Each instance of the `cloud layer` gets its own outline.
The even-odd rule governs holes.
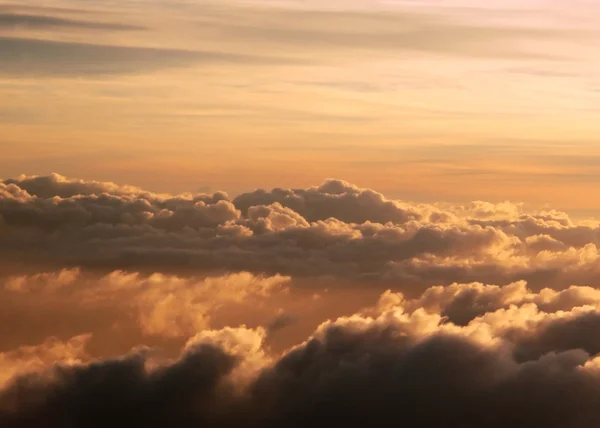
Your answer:
[[[141,30],[145,28],[133,25],[113,23],[97,22],[63,18],[45,15],[37,14],[7,13],[2,13],[0,8],[0,29],[12,29],[19,28],[36,29],[59,28],[63,27],[68,28],[77,28],[101,30]]]
[[[3,235],[0,251],[5,261],[2,267],[8,274],[32,267],[50,271],[77,267],[110,271],[123,269],[136,271],[202,275],[244,271],[259,275],[280,275],[307,278],[410,284],[417,293],[432,285],[479,281],[503,284],[525,279],[535,289],[543,287],[565,288],[572,284],[593,285],[598,284],[599,226],[595,222],[575,223],[564,213],[554,211],[524,212],[519,204],[477,202],[464,206],[445,206],[417,204],[388,199],[382,194],[338,180],[330,180],[314,188],[260,190],[230,198],[224,193],[189,195],[159,195],[132,187],[70,179],[57,175],[3,180],[0,184],[0,229]]]
[[[548,290],[534,294],[521,284],[499,287],[470,284],[456,285],[443,297],[436,288],[427,291],[420,299],[429,302],[426,308],[385,292],[377,306],[347,317],[323,323],[305,342],[274,358],[264,349],[265,329],[227,328],[220,330],[205,330],[190,338],[176,359],[166,359],[147,348],[138,348],[118,358],[84,362],[72,358],[84,353],[85,338],[75,338],[65,344],[48,343],[2,356],[2,362],[21,352],[27,362],[32,354],[53,355],[59,363],[12,378],[0,393],[0,422],[7,427],[50,426],[104,426],[120,421],[154,427],[173,426],[267,426],[292,427],[331,421],[349,426],[387,423],[400,417],[405,424],[477,427],[585,427],[600,421],[597,403],[600,384],[599,360],[594,356],[600,348],[595,337],[600,299],[595,290],[580,289],[559,293]],[[442,313],[451,306],[462,306],[460,317],[471,320],[459,326]],[[471,296],[471,304],[464,304],[463,292]],[[480,310],[479,302],[488,302],[488,310]],[[542,310],[555,304],[564,310]]]
[[[519,204],[476,202],[466,205],[419,204],[390,199],[377,192],[334,179],[309,189],[261,189],[231,198],[226,193],[167,195],[112,183],[77,180],[55,174],[0,181],[0,421],[1,427],[102,427],[122,422],[151,427],[182,426],[235,427],[239,426],[296,427],[334,422],[341,426],[398,424],[453,427],[588,427],[600,422],[597,402],[600,397],[600,292],[598,288],[598,223],[572,221],[567,214],[551,210],[527,213]]]

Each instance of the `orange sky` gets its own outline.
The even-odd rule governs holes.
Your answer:
[[[233,194],[259,187],[306,187],[331,176],[384,192],[387,196],[420,201],[511,200],[566,209],[577,215],[597,215],[600,204],[591,197],[599,183],[600,145],[600,63],[598,59],[600,8],[592,1],[490,1],[479,7],[468,1],[366,1],[324,2],[212,1],[82,2],[59,0],[48,2],[27,1],[27,6],[0,2],[0,159],[1,177],[57,172],[68,176],[129,183],[158,191],[174,192],[223,189]]]
[[[575,428],[600,426],[600,198],[595,197],[600,183],[600,3],[596,0],[127,0],[0,0],[0,428],[141,426],[145,428],[186,427],[278,427],[320,426],[324,420],[346,428],[388,425],[478,428]]]

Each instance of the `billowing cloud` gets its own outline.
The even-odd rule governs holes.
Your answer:
[[[278,203],[296,212],[310,222],[333,218],[348,223],[363,223],[368,221],[378,223],[404,223],[410,220],[419,220],[422,216],[421,210],[411,205],[387,199],[381,194],[369,189],[362,189],[349,183],[338,180],[327,180],[322,186],[306,189],[274,189],[270,191],[258,190],[238,196],[232,202],[246,214],[251,207],[260,206],[266,206]]]
[[[521,283],[504,288],[471,285],[454,286],[454,290],[475,290],[482,299],[487,294],[511,296],[509,309],[491,309],[462,326],[454,323],[436,310],[408,309],[414,303],[385,293],[378,308],[371,308],[372,316],[359,313],[323,323],[304,342],[278,356],[270,356],[264,346],[265,330],[241,327],[202,331],[187,342],[178,358],[168,360],[148,348],[138,348],[118,358],[81,362],[59,362],[52,368],[34,370],[13,378],[0,393],[0,421],[5,427],[51,426],[104,426],[116,420],[140,423],[150,427],[177,426],[263,426],[294,427],[334,420],[346,426],[362,426],[366,423],[382,424],[401,417],[404,424],[477,427],[583,427],[600,421],[597,403],[600,384],[599,362],[591,348],[596,328],[587,321],[594,310],[591,306],[574,306],[567,310],[543,311],[534,303],[521,303],[525,300],[562,301],[565,308],[578,303],[547,292],[531,293]],[[579,328],[575,338],[563,326],[574,322]],[[467,312],[478,308],[475,303],[464,306]],[[429,298],[439,290],[434,289],[421,298]],[[530,352],[535,344],[538,354]]]
[[[71,179],[56,174],[0,181],[0,256],[0,426],[5,427],[103,426],[123,422],[147,426],[294,427],[331,421],[344,426],[380,425],[398,420],[407,425],[482,427],[585,427],[600,422],[597,404],[600,388],[600,293],[598,285],[598,223],[575,221],[558,211],[526,212],[521,204],[476,202],[466,205],[418,204],[390,199],[375,191],[334,179],[307,189],[258,190],[231,198],[226,193],[169,195],[118,184]]]
[[[89,365],[62,365],[46,376],[33,376],[20,378],[10,387],[2,392],[0,407],[1,411],[0,421],[5,427],[34,426],[40,423],[53,427],[72,424],[79,425],[102,426],[113,423],[115,417],[120,421],[153,426],[165,426],[171,423],[200,423],[211,419],[211,409],[217,412],[224,410],[213,407],[215,395],[220,395],[220,380],[234,368],[236,359],[219,347],[201,344],[188,350],[177,363],[150,371],[149,356],[142,350],[112,361],[96,362]],[[102,395],[110,401],[108,408],[103,402]],[[226,389],[222,395],[228,396]]]
[[[7,352],[0,352],[0,388],[6,385],[9,381],[17,376],[33,372],[45,370],[58,363],[71,364],[77,363],[90,358],[86,353],[85,346],[92,336],[89,334],[82,334],[63,342],[54,337],[50,337],[41,344],[32,346],[23,346]]]
[[[200,275],[245,271],[258,275],[284,275],[299,278],[322,278],[410,285],[416,293],[431,285],[476,282],[504,284],[525,279],[534,290],[545,287],[562,288],[577,284],[593,286],[598,283],[600,234],[597,222],[575,223],[566,214],[554,211],[524,212],[520,205],[477,202],[464,206],[444,206],[416,204],[390,199],[377,192],[337,180],[328,180],[321,186],[304,189],[257,190],[231,199],[223,192],[193,195],[160,195],[129,186],[69,179],[56,175],[44,177],[21,177],[0,182],[0,226],[3,236],[0,252],[4,256],[3,271],[15,274],[30,268],[54,271],[64,268],[100,269],[105,271],[122,270]]]

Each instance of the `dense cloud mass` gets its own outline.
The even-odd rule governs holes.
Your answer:
[[[0,427],[105,427],[123,423],[136,426],[301,427],[326,423],[349,427],[385,425],[459,427],[589,427],[600,423],[600,337],[598,223],[572,221],[566,214],[555,211],[525,212],[520,204],[476,202],[466,205],[417,204],[389,199],[379,193],[334,179],[312,188],[259,190],[232,198],[225,194],[162,195],[129,186],[69,179],[58,175],[19,178],[0,181]]]
[[[288,275],[305,278],[326,278],[410,284],[417,292],[433,285],[480,281],[502,284],[526,279],[534,289],[546,286],[563,288],[573,284],[597,285],[599,230],[598,223],[575,224],[565,213],[553,211],[526,213],[519,205],[476,202],[469,205],[444,207],[391,200],[372,190],[360,188],[340,180],[330,180],[315,188],[259,190],[230,199],[225,193],[190,195],[159,195],[136,188],[106,183],[72,180],[56,175],[42,177],[23,177],[0,182],[0,254],[6,262],[2,268],[16,272],[24,264],[52,271],[66,267],[79,267],[109,271],[121,269],[169,273],[191,272],[197,274],[245,271],[260,275]]]
[[[429,301],[428,309],[416,308],[416,301],[406,301],[399,295],[384,294],[377,307],[366,309],[372,316],[361,313],[322,324],[305,342],[277,357],[269,357],[264,347],[265,329],[229,328],[202,331],[188,340],[179,357],[168,361],[145,347],[118,358],[83,362],[73,358],[81,354],[86,338],[76,338],[62,346],[51,343],[41,345],[47,354],[53,352],[60,363],[11,379],[0,395],[0,422],[4,427],[67,426],[105,427],[121,421],[152,427],[177,426],[253,426],[296,427],[328,420],[349,426],[388,423],[400,419],[409,426],[518,427],[585,427],[600,422],[597,401],[600,397],[600,364],[594,355],[600,348],[596,337],[599,297],[587,289],[558,293],[533,293],[517,283],[503,289],[472,284],[454,287],[454,291],[443,296],[434,288],[420,298]],[[484,300],[494,308],[459,326],[432,307],[447,308],[460,303],[462,293],[470,293],[472,304],[464,307],[466,314]],[[554,306],[570,308],[547,313],[540,308]],[[34,350],[16,351],[31,359]],[[2,356],[1,362],[14,356]],[[588,305],[572,307],[585,301]]]

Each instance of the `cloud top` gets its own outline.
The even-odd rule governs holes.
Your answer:
[[[600,292],[598,288],[598,223],[573,221],[567,214],[553,210],[526,212],[521,204],[476,201],[465,205],[419,204],[387,198],[381,193],[335,179],[304,189],[260,189],[231,198],[225,192],[174,195],[153,193],[136,187],[51,175],[0,180],[0,381],[0,426],[5,427],[103,427],[123,422],[153,428],[172,426],[243,427],[293,427],[331,423],[348,427],[389,424],[464,427],[589,427],[600,422],[597,403],[600,398]]]
[[[0,224],[4,237],[0,250],[7,262],[3,268],[16,274],[20,263],[51,270],[79,267],[104,270],[131,269],[149,272],[200,274],[246,271],[259,275],[291,275],[295,277],[411,283],[421,292],[425,286],[478,281],[503,284],[526,279],[532,287],[551,286],[561,288],[574,284],[596,285],[600,226],[593,222],[575,223],[567,214],[555,211],[525,212],[519,204],[476,202],[467,205],[441,206],[433,204],[416,204],[387,198],[374,190],[361,188],[340,180],[328,180],[319,186],[303,189],[261,189],[230,199],[224,192],[190,195],[160,195],[129,186],[64,178],[56,175],[10,179],[0,182]]]
[[[0,393],[0,420],[4,426],[102,426],[121,420],[159,427],[181,424],[185,426],[244,426],[251,425],[288,427],[334,420],[350,427],[402,418],[406,424],[423,423],[445,426],[498,427],[509,425],[520,427],[582,427],[600,418],[596,404],[600,382],[594,337],[596,326],[588,320],[597,317],[598,297],[586,300],[592,305],[578,306],[561,292],[547,299],[548,292],[532,293],[519,283],[504,288],[469,284],[453,286],[455,291],[472,291],[483,300],[488,293],[514,296],[499,309],[491,309],[462,326],[454,323],[438,311],[415,306],[415,301],[396,300],[390,304],[390,294],[383,295],[380,307],[367,309],[373,316],[360,313],[323,323],[306,341],[272,359],[264,350],[265,330],[242,327],[202,331],[189,340],[177,359],[168,360],[147,349],[138,349],[118,358],[86,362],[67,360],[13,378]],[[566,310],[542,311],[548,300],[561,301]],[[77,350],[84,341],[76,337],[62,348]],[[468,313],[478,306],[474,303],[463,308]],[[421,297],[429,300],[435,288]],[[40,346],[53,349],[58,345],[49,343]],[[546,303],[522,303],[537,299]]]

